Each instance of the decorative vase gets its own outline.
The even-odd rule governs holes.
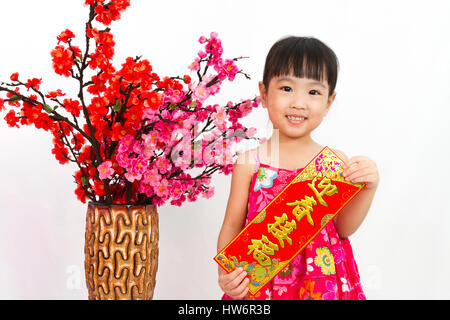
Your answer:
[[[158,261],[158,241],[159,237],[157,209],[152,205],[108,205],[89,202],[86,219],[85,246],[85,269],[86,281],[90,300],[116,300],[120,299],[133,300],[149,300],[153,298]]]

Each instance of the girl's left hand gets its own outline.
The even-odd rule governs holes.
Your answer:
[[[344,170],[343,175],[346,180],[355,183],[362,182],[366,184],[366,188],[369,189],[375,188],[378,186],[379,178],[378,170],[375,162],[369,158],[364,156],[354,156],[347,161],[344,165]]]

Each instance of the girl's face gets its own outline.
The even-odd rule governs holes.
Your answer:
[[[273,124],[274,129],[278,129],[280,134],[290,138],[298,138],[308,136],[321,122],[323,118],[327,113],[335,97],[336,93],[335,91],[331,97],[328,97],[329,88],[326,79],[321,82],[313,79],[305,78],[299,78],[292,75],[274,77],[270,80],[268,89],[265,88],[262,82],[259,82],[259,87],[261,99],[263,107],[268,109],[269,117]]]

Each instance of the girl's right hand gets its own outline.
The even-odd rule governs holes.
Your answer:
[[[218,281],[221,288],[227,295],[234,299],[240,299],[244,298],[247,293],[249,288],[247,286],[250,281],[248,277],[246,277],[247,273],[243,268],[236,268],[232,273],[227,273],[222,269]]]

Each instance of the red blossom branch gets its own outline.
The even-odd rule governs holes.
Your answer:
[[[223,106],[205,104],[206,97],[219,93],[220,85],[226,80],[233,81],[236,74],[242,74],[249,80],[249,75],[237,69],[234,62],[247,57],[223,59],[221,42],[213,32],[210,38],[200,37],[199,42],[205,44],[205,49],[189,68],[197,73],[198,83],[192,83],[189,75],[160,78],[152,69],[150,62],[142,57],[128,58],[118,69],[112,65],[115,42],[109,26],[130,4],[130,0],[99,1],[85,0],[85,5],[89,6],[89,15],[85,24],[84,53],[74,42],[76,35],[67,29],[57,36],[58,43],[51,52],[53,68],[57,74],[74,79],[77,85],[76,100],[63,98],[66,94],[59,89],[45,93],[40,89],[41,79],[34,78],[22,83],[17,72],[10,76],[11,83],[0,82],[0,93],[6,94],[6,99],[0,98],[0,111],[6,109],[5,104],[13,107],[4,118],[9,126],[32,125],[50,132],[53,136],[54,147],[52,152],[61,164],[76,162],[78,169],[73,176],[77,185],[75,192],[78,198],[84,202],[88,199],[107,204],[117,203],[161,205],[171,198],[171,204],[180,205],[184,200],[194,201],[201,192],[208,197],[212,196],[213,188],[208,185],[212,174],[218,171],[229,175],[233,164],[223,159],[216,159],[211,154],[219,154],[221,149],[225,158],[229,152],[226,146],[244,139],[253,139],[249,129],[240,124],[239,120],[260,103],[258,98],[244,100],[235,104],[230,102]],[[194,168],[204,168],[200,174],[193,176],[186,170]],[[102,23],[103,29],[95,28],[94,22]],[[201,151],[201,159],[197,159],[195,153]],[[56,104],[53,108],[46,99]],[[178,131],[182,132],[181,136],[175,135]],[[213,68],[215,73],[207,74]]]

